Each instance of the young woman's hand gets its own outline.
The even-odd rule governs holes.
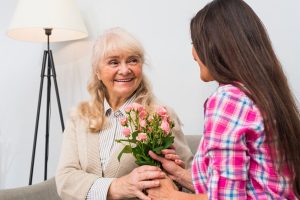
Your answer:
[[[158,161],[161,162],[162,166],[164,169],[168,174],[171,179],[176,180],[177,180],[176,176],[177,177],[181,175],[185,169],[181,165],[177,164],[175,160],[178,160],[176,154],[171,153],[165,154],[170,158],[161,157],[155,154],[154,152],[150,151],[149,150],[149,154],[153,159]],[[176,150],[168,149],[167,152],[172,152]]]
[[[134,169],[131,173],[122,177],[115,179],[111,184],[108,193],[108,199],[118,199],[131,198],[136,197],[143,200],[150,200],[152,199],[142,192],[144,191],[151,188],[158,187],[159,185],[159,179],[165,178],[166,176],[161,170],[160,168],[152,166],[149,166],[145,165]]]
[[[170,178],[186,188],[193,192],[194,190],[193,184],[192,181],[192,176],[190,171],[183,168],[184,167],[184,163],[180,161],[175,160],[179,160],[179,156],[176,153],[174,149],[166,149],[168,150],[163,150],[164,157],[161,157],[157,155],[153,152],[149,150],[149,155],[155,160],[161,162],[162,166],[167,173]],[[165,157],[167,156],[168,158]]]
[[[152,188],[147,190],[148,196],[149,197],[153,200],[159,199],[160,200],[166,200],[173,199],[172,197],[174,193],[174,191],[176,191],[178,190],[174,183],[173,182],[170,178],[164,178],[166,179],[161,179],[159,180],[160,184],[160,187],[158,187]]]
[[[176,150],[174,146],[173,145],[168,149],[166,149],[162,150],[162,153],[166,159],[168,159],[174,161],[175,163],[183,168],[185,168],[185,164],[184,161],[182,161],[180,157],[176,152]]]

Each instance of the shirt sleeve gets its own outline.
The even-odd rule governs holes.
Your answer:
[[[108,191],[110,185],[114,179],[115,178],[98,178],[93,184],[90,189],[87,195],[87,200],[94,200],[107,199],[107,195]]]
[[[205,148],[204,159],[207,164],[207,190],[209,199],[246,199],[246,183],[249,165],[249,157],[247,153],[246,136],[248,119],[252,117],[254,112],[251,108],[251,100],[243,95],[227,92],[220,92],[213,96],[207,101],[205,111],[204,142]]]

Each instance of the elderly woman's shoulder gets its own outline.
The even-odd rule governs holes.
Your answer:
[[[71,120],[78,120],[87,119],[90,114],[92,109],[90,103],[88,101],[84,101],[80,103],[79,104],[79,105],[75,107],[72,107],[69,112],[69,117],[70,115]]]

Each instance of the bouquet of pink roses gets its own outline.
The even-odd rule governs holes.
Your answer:
[[[150,149],[158,155],[161,155],[161,151],[170,147],[170,145],[174,142],[174,138],[171,131],[174,126],[174,122],[170,118],[167,113],[166,107],[158,107],[155,113],[148,113],[143,106],[137,103],[133,103],[125,108],[126,116],[125,118],[121,119],[121,125],[124,127],[123,132],[126,138],[116,140],[116,142],[121,143],[125,145],[123,149],[120,153],[118,157],[119,162],[123,153],[132,153],[136,160],[136,165],[147,165],[160,166],[161,164],[157,161],[153,160],[148,154]]]

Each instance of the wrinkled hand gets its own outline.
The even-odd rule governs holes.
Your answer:
[[[167,178],[163,179],[159,179],[160,185],[159,187],[152,188],[147,190],[148,196],[149,197],[153,200],[159,199],[160,200],[167,200],[172,199],[171,197],[173,192],[179,189],[177,189],[177,188],[171,179]]]
[[[145,190],[151,188],[158,187],[159,185],[159,180],[157,179],[165,178],[166,176],[161,170],[160,168],[152,166],[149,166],[145,165],[134,169],[132,172],[127,175],[114,180],[111,185],[109,189],[109,199],[120,199],[138,197],[139,199],[146,200],[152,200],[142,192]]]
[[[162,166],[167,173],[168,173],[170,178],[173,180],[177,181],[180,174],[182,174],[185,169],[180,166],[184,166],[184,163],[180,164],[176,164],[182,162],[184,162],[179,159],[178,159],[179,157],[176,153],[174,149],[165,149],[163,153],[165,157],[161,157],[155,154],[154,152],[150,151],[149,152],[150,157],[154,158],[153,159],[158,161],[161,162]],[[177,161],[176,160],[180,160],[180,161],[175,162]],[[166,157],[168,158],[165,158]]]

